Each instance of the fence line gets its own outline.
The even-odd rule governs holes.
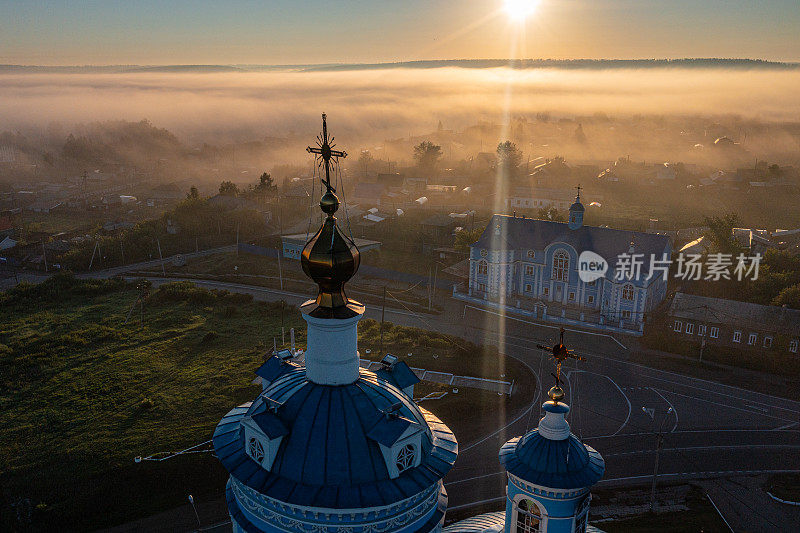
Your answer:
[[[460,387],[473,388],[510,395],[512,391],[512,383],[505,381],[496,380],[485,378],[455,375],[451,373],[427,370],[413,367],[411,369],[417,376],[420,380],[452,386]],[[360,361],[361,367],[373,371],[381,369],[384,366],[379,362],[362,359]]]

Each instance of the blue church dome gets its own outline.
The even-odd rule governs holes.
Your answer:
[[[604,461],[601,455],[591,447],[580,442],[576,436],[572,434],[565,440],[551,440],[540,435],[537,429],[522,437],[518,437],[507,442],[500,450],[500,462],[508,472],[530,483],[547,487],[562,489],[574,489],[593,485],[602,478],[605,468]]]
[[[297,367],[271,383],[254,402],[233,409],[219,423],[213,437],[214,448],[221,462],[234,479],[262,495],[287,504],[338,509],[362,509],[389,505],[422,493],[439,482],[451,468],[457,456],[457,442],[452,432],[433,415],[419,407],[397,387],[373,373],[362,369],[357,380],[349,385],[321,385],[308,380],[305,367]],[[247,430],[253,426],[271,442],[278,442],[272,457],[264,444],[254,457],[249,447]],[[415,443],[401,447],[402,457],[396,457],[392,449],[398,441]]]
[[[566,404],[555,401],[549,401],[542,404],[546,414],[538,427],[525,435],[510,440],[501,448],[499,456],[500,461],[508,472],[530,483],[557,489],[573,489],[591,486],[602,478],[605,468],[604,460],[598,452],[589,446],[584,444],[572,433],[564,420],[564,415],[570,410]]]

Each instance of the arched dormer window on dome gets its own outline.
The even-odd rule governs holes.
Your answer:
[[[624,300],[628,300],[632,301],[634,298],[634,288],[632,284],[627,284],[623,286],[622,291],[622,299]]]
[[[555,253],[553,261],[552,278],[555,281],[568,281],[569,277],[569,256],[565,251],[561,250]]]
[[[527,499],[522,499],[517,506],[517,515],[514,533],[539,533],[541,524],[541,513],[538,506],[534,501]]]
[[[256,401],[256,412],[245,417],[242,421],[243,441],[247,455],[264,469],[270,470],[283,437],[288,434],[288,430],[272,410],[259,411],[260,400]]]
[[[478,274],[481,275],[487,275],[488,271],[488,265],[487,261],[483,260],[480,260],[478,264]]]
[[[412,444],[407,444],[398,451],[396,458],[396,467],[399,474],[410,468],[413,467],[416,461],[416,447]]]
[[[248,451],[251,457],[258,463],[262,463],[264,459],[264,449],[262,444],[257,437],[250,437],[248,444]]]

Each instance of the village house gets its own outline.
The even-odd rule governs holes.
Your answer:
[[[766,350],[797,354],[800,341],[800,310],[790,309],[783,307],[765,305],[687,294],[678,292],[674,296],[668,311],[669,318],[667,326],[676,338],[684,340],[693,338],[705,343],[739,349],[752,355]]]

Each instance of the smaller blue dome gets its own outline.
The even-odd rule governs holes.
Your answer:
[[[537,428],[524,436],[509,440],[500,450],[499,458],[506,471],[530,483],[556,489],[573,489],[592,486],[603,477],[605,469],[604,460],[598,452],[589,446],[585,445],[573,434],[563,440],[553,440],[543,437]]]
[[[570,206],[570,211],[575,211],[582,212],[586,211],[582,203],[581,204],[579,200],[575,200],[577,201]]]

